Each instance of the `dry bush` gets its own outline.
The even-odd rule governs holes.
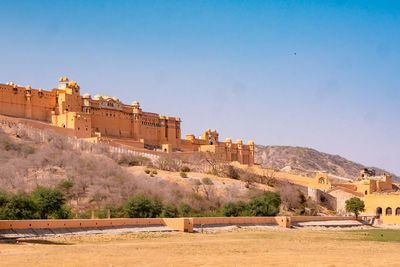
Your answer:
[[[143,156],[137,155],[135,155],[131,153],[113,153],[111,157],[115,160],[118,164],[128,166],[150,166],[151,164],[151,160],[148,158]]]
[[[258,176],[255,174],[251,172],[243,171],[240,175],[240,180],[244,181],[245,183],[246,188],[251,188],[249,187],[258,180]]]
[[[169,171],[179,171],[181,167],[181,161],[175,158],[170,154],[166,154],[161,156],[154,162],[154,166],[159,169]]]
[[[263,175],[260,176],[260,183],[265,184],[269,186],[274,186],[276,179],[276,175],[277,171],[273,169],[267,169],[263,170]]]
[[[294,186],[286,186],[278,188],[278,191],[280,195],[282,202],[282,207],[284,210],[293,211],[301,209],[301,207],[298,190],[299,189]]]
[[[224,164],[223,167],[223,172],[222,170],[223,176],[235,179],[239,179],[240,177],[240,173],[239,175],[240,170],[237,168],[233,166],[228,164]]]

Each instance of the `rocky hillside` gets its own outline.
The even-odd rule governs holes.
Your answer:
[[[361,164],[350,161],[340,156],[320,152],[314,149],[302,147],[280,146],[265,146],[257,145],[255,153],[255,162],[264,166],[282,170],[293,173],[308,173],[318,171],[326,171],[331,174],[343,177],[347,177],[353,179],[358,177],[361,169],[367,167]],[[378,174],[385,172],[383,169],[375,168]],[[393,175],[394,178],[398,180],[400,178]]]

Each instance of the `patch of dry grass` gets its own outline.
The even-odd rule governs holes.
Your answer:
[[[353,231],[321,231],[299,230],[245,229],[238,229],[233,231],[203,234],[171,233],[151,233],[112,235],[68,236],[45,238],[46,242],[21,242],[17,244],[0,244],[0,265],[17,266],[85,266],[89,265],[96,266],[264,266],[268,265],[283,266],[398,266],[400,244],[396,242],[382,242],[363,240],[363,233],[370,231],[357,232]]]

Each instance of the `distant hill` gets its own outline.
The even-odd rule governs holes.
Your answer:
[[[302,147],[280,146],[266,146],[256,145],[255,150],[255,162],[264,166],[282,170],[293,173],[310,173],[318,171],[325,171],[330,174],[353,179],[359,177],[359,173],[362,168],[368,167],[361,164],[350,161],[338,155],[333,155],[321,152],[314,149]],[[384,172],[388,173],[387,171],[374,167],[379,175]],[[394,179],[399,180],[400,178],[392,174]]]

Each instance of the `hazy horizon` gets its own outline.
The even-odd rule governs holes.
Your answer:
[[[226,138],[252,140],[261,145],[282,145],[308,147],[327,153],[336,154],[364,165],[382,168],[400,175],[399,153],[400,79],[400,1],[351,1],[342,0],[320,3],[305,1],[250,1],[144,1],[54,1],[0,1],[0,33],[3,37],[1,49],[0,84],[9,81],[47,90],[56,87],[59,76],[66,76],[77,81],[81,88],[81,93],[99,94],[119,97],[124,103],[139,102],[144,111],[182,118],[182,135],[193,133],[197,136],[208,128],[217,129],[222,141]]]

